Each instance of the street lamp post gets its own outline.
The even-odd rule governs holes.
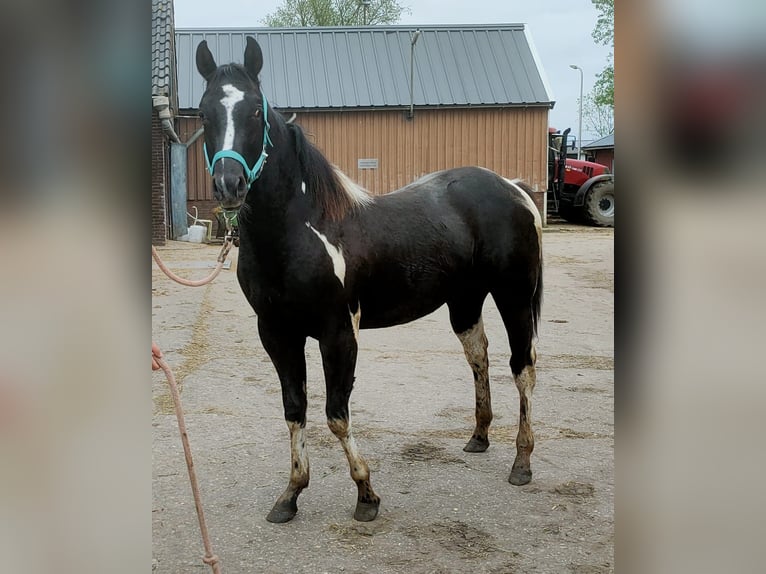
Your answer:
[[[410,107],[409,112],[407,116],[408,119],[414,119],[414,49],[419,37],[420,37],[421,33],[420,29],[417,29],[411,36],[411,55],[410,78]]]
[[[580,86],[579,109],[578,136],[577,155],[577,159],[581,159],[582,137],[582,120],[583,98],[583,70],[579,66],[575,65],[570,65],[570,68],[574,69],[579,71],[580,75]]]
[[[368,12],[368,8],[371,4],[371,0],[361,0],[361,3],[363,7],[363,23],[365,26],[368,25],[368,20],[367,16]]]

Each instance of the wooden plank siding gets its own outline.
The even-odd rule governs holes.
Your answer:
[[[522,178],[539,193],[535,200],[541,213],[547,181],[547,142],[548,108],[510,108],[437,109],[416,110],[414,120],[407,120],[403,110],[297,112],[296,123],[301,125],[311,141],[320,148],[327,158],[358,183],[374,194],[384,194],[399,188],[426,174],[446,168],[473,165],[483,166],[509,178]],[[189,203],[213,201],[211,177],[206,173],[201,138],[190,148],[188,186]],[[184,142],[198,129],[200,123],[197,117],[180,117],[179,122],[179,135]],[[378,169],[358,169],[358,159],[378,159]]]
[[[203,153],[204,137],[200,137],[188,148],[187,165],[187,201],[214,201],[212,179],[207,171]],[[182,142],[187,142],[202,125],[199,117],[178,117],[178,128],[177,132]]]

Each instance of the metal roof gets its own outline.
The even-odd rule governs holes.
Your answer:
[[[593,141],[586,145],[582,145],[582,149],[595,149],[614,148],[614,134],[612,133],[600,139]]]
[[[204,90],[203,80],[195,68],[195,51],[200,41],[206,40],[218,64],[242,61],[246,35],[255,36],[264,53],[264,65],[261,75],[262,87],[275,107],[289,110],[347,108],[406,107],[410,104],[409,86],[411,34],[417,28],[412,26],[373,26],[367,27],[213,29],[178,29],[176,37],[180,109],[196,108]],[[421,34],[415,46],[414,105],[419,106],[553,106],[552,95],[524,23],[493,25],[439,26],[420,26]]]
[[[174,16],[172,0],[152,0],[152,32],[151,36],[152,48],[152,95],[174,96],[174,90],[175,81],[173,68],[174,48]]]

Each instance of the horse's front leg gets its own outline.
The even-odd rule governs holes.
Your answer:
[[[360,453],[353,435],[349,413],[349,400],[353,385],[357,353],[358,316],[351,315],[351,322],[327,334],[320,342],[320,350],[322,355],[327,391],[326,414],[329,428],[340,441],[348,460],[351,476],[358,488],[358,497],[354,517],[358,521],[372,521],[377,516],[380,502],[379,498],[372,489],[368,464]]]
[[[309,461],[305,443],[305,434],[307,399],[306,386],[305,337],[287,333],[281,327],[273,328],[259,320],[259,332],[262,343],[273,363],[280,379],[285,417],[290,434],[291,454],[291,467],[289,484],[285,491],[277,500],[267,517],[268,522],[283,523],[292,519],[297,512],[297,499],[302,490],[309,485]]]

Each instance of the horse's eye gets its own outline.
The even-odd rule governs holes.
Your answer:
[[[257,119],[261,117],[261,110],[259,109],[255,111],[253,115],[254,118]]]

